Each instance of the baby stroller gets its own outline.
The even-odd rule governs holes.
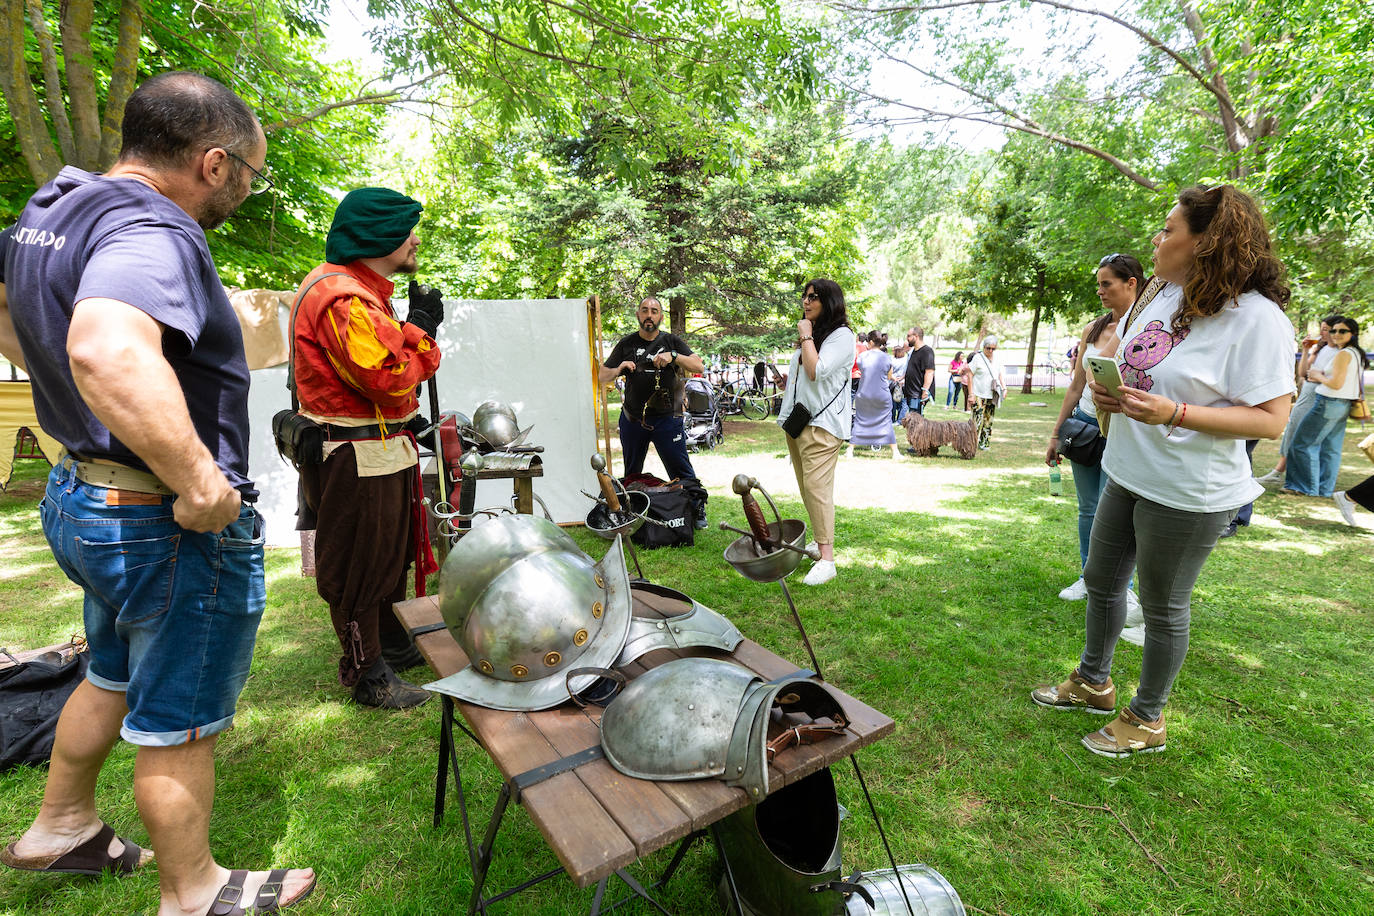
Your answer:
[[[685,381],[685,398],[686,410],[684,421],[687,449],[693,451],[703,448],[711,449],[723,441],[723,422],[714,388],[704,378],[694,377]]]

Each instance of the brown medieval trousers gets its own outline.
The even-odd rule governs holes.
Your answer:
[[[416,469],[412,467],[388,475],[359,477],[351,443],[339,445],[322,464],[300,467],[301,497],[306,507],[320,520],[315,539],[317,591],[329,606],[331,619],[343,653],[339,661],[339,680],[349,688],[381,657],[383,645],[394,647],[408,645],[408,635],[393,611],[393,604],[407,598],[406,570],[415,557],[413,506]]]

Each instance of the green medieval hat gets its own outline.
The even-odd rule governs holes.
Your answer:
[[[380,257],[391,253],[402,245],[418,222],[422,207],[419,201],[387,188],[367,187],[350,191],[337,206],[326,242],[326,259],[329,263],[345,265],[360,259]]]

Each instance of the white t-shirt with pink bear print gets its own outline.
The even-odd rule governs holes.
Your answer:
[[[1169,327],[1182,295],[1181,287],[1169,283],[1121,333],[1118,364],[1124,384],[1194,406],[1254,406],[1294,391],[1295,332],[1290,321],[1273,301],[1254,291],[1243,294],[1236,303],[1213,316],[1195,319],[1183,335],[1174,335]],[[1110,478],[1134,493],[1170,507],[1197,513],[1238,509],[1264,492],[1252,476],[1243,441],[1180,428],[1169,437],[1165,426],[1143,424],[1119,414],[1112,417],[1103,466]]]

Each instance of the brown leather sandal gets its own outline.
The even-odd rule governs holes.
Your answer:
[[[119,838],[124,845],[123,852],[117,856],[111,856],[108,851],[111,840],[115,839],[115,832],[109,825],[102,822],[102,827],[94,836],[65,854],[24,858],[14,854],[14,843],[9,844],[0,854],[0,862],[9,867],[19,870],[63,874],[98,876],[107,871],[120,875],[129,874],[139,867],[143,851],[138,845],[124,838]]]
[[[282,883],[290,869],[275,869],[270,871],[267,879],[260,887],[255,898],[246,909],[240,905],[244,895],[244,884],[248,874],[247,870],[232,870],[229,880],[220,890],[205,916],[246,916],[250,914],[260,914],[275,913],[293,906],[309,897],[315,888],[318,878],[313,879],[305,889],[289,902],[281,902]]]

